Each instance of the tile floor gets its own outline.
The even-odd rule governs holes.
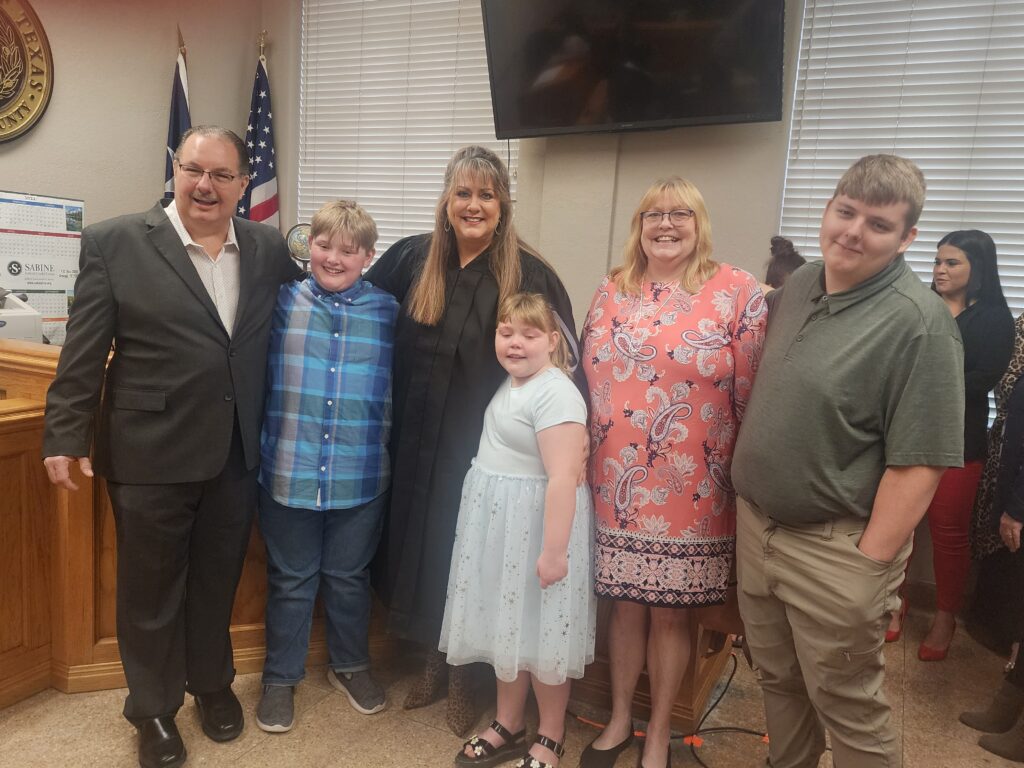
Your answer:
[[[259,675],[241,675],[234,686],[246,711],[247,723],[242,736],[232,743],[216,744],[202,736],[191,701],[179,712],[178,723],[189,751],[187,766],[214,768],[329,768],[403,766],[449,768],[461,741],[444,726],[444,703],[407,713],[400,706],[415,670],[415,659],[404,659],[379,673],[389,687],[390,708],[369,718],[356,713],[326,681],[323,667],[312,668],[297,694],[297,725],[291,733],[269,735],[256,728],[252,714],[260,693]],[[1002,660],[975,643],[965,632],[958,632],[949,657],[945,663],[923,664],[916,659],[916,647],[928,626],[929,616],[911,613],[902,642],[887,647],[888,674],[886,688],[903,741],[906,768],[1010,767],[1014,765],[976,747],[977,734],[956,721],[960,710],[983,706],[1000,681]],[[134,729],[119,716],[124,690],[68,695],[50,690],[0,711],[0,768],[132,768],[136,766]],[[736,676],[705,725],[764,728],[759,689],[741,657]],[[698,752],[706,765],[715,768],[763,767],[767,748],[757,736],[738,734],[708,734]],[[581,749],[596,733],[591,727],[572,721],[568,730],[565,768],[575,768]],[[688,747],[679,744],[673,748],[673,766],[698,766]],[[635,766],[635,750],[620,758],[618,768]],[[602,714],[577,707],[579,712],[599,719]],[[833,765],[827,754],[820,765],[829,768]]]

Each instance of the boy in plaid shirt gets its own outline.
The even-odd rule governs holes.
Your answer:
[[[259,522],[267,550],[266,659],[263,674],[263,694],[257,710],[257,725],[266,732],[290,731],[294,722],[294,687],[303,677],[314,603],[319,588],[324,603],[329,656],[328,679],[364,715],[383,710],[386,696],[369,672],[368,629],[370,612],[369,565],[381,535],[385,494],[390,481],[388,442],[391,423],[391,375],[394,327],[399,305],[392,296],[361,279],[373,256],[378,231],[372,218],[354,202],[338,201],[325,204],[312,219],[310,240],[310,275],[282,286],[273,317],[268,360],[268,396],[261,443]]]

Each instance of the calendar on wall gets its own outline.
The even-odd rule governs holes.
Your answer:
[[[84,205],[81,200],[0,191],[0,286],[27,295],[29,305],[42,315],[43,334],[53,344],[63,344],[69,308],[73,300],[75,281],[77,277]]]

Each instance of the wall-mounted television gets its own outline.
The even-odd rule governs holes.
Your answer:
[[[784,0],[481,0],[496,134],[499,139],[568,133],[657,129],[690,125],[781,120]]]

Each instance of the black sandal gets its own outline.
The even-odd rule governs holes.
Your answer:
[[[562,744],[548,737],[538,734],[533,742],[550,750],[559,758],[563,757],[565,750]],[[557,768],[552,764],[541,761],[527,752],[515,765],[514,768]]]
[[[503,763],[513,759],[522,747],[522,743],[525,737],[525,729],[513,734],[496,720],[492,720],[489,727],[501,737],[505,739],[505,743],[497,747],[478,735],[475,735],[464,743],[461,751],[456,755],[455,764],[461,766],[476,766],[480,768],[485,768]],[[467,756],[465,752],[467,746],[474,751],[474,757]]]

